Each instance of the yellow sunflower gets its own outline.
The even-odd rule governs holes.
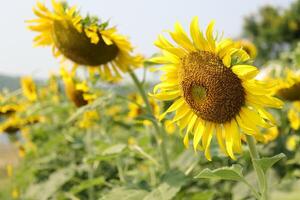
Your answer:
[[[128,96],[132,101],[133,102],[129,102],[128,107],[129,111],[128,114],[128,118],[132,120],[142,116],[146,114],[142,106],[144,102],[141,96],[136,94],[132,94]],[[151,106],[153,111],[153,115],[156,117],[158,117],[160,112],[160,107],[157,103],[153,98],[151,98],[149,100],[150,106]],[[151,124],[150,121],[146,120],[143,121],[144,125],[149,125]]]
[[[53,12],[44,6],[42,3],[38,2],[37,5],[33,10],[38,19],[30,20],[28,21],[30,30],[38,32],[40,34],[34,38],[35,45],[40,46],[52,46],[53,53],[56,57],[61,56],[71,61],[76,65],[82,65],[87,66],[90,68],[97,68],[99,72],[104,78],[113,79],[116,77],[121,77],[120,72],[124,73],[130,69],[138,67],[142,64],[143,58],[139,55],[132,55],[133,48],[127,38],[117,33],[116,27],[107,28],[108,22],[102,23],[95,17],[82,17],[75,6],[70,7],[65,3],[55,1],[57,0],[52,0]]]
[[[286,148],[290,151],[295,151],[295,150],[297,147],[299,143],[300,138],[298,138],[300,137],[296,135],[292,135],[288,137],[286,141]]]
[[[23,106],[22,106],[18,104],[13,103],[9,103],[9,104],[0,105],[0,116],[6,116],[11,115],[23,109]]]
[[[271,114],[266,111],[265,107],[281,107],[283,102],[269,95],[272,88],[269,84],[254,79],[258,72],[257,68],[249,64],[250,57],[243,49],[235,47],[235,43],[229,39],[216,39],[213,33],[214,25],[212,21],[208,26],[205,35],[200,31],[198,24],[198,19],[196,16],[192,21],[190,27],[191,41],[180,24],[176,23],[174,32],[170,32],[170,36],[178,44],[175,45],[168,41],[161,34],[155,43],[162,51],[163,55],[152,59],[154,63],[165,64],[159,69],[164,72],[161,78],[161,83],[155,86],[151,95],[160,100],[169,101],[174,101],[172,105],[160,116],[160,120],[167,114],[174,111],[175,115],[172,121],[177,123],[181,130],[186,129],[184,139],[184,143],[188,148],[189,144],[189,135],[193,134],[193,145],[194,149],[204,149],[204,153],[207,159],[211,161],[210,146],[214,133],[222,151],[233,159],[235,159],[235,153],[242,153],[242,148],[241,139],[245,136],[244,134],[252,135],[258,140],[262,139],[259,129],[261,127],[270,128],[275,122]]]
[[[267,143],[268,143],[275,140],[278,136],[279,132],[278,128],[275,126],[267,129],[264,129],[263,134],[263,139],[261,141],[266,144]]]
[[[285,100],[292,101],[299,101],[300,99],[300,71],[293,71],[288,69],[283,72],[284,73],[283,78],[278,78],[273,80],[275,83],[276,81],[276,86],[274,89],[275,94],[281,98]]]
[[[246,51],[248,55],[249,55],[251,59],[255,59],[257,55],[257,49],[255,45],[251,42],[249,40],[241,39],[243,40],[239,40],[235,42],[235,47],[237,48],[241,48],[245,51]]]
[[[295,130],[298,130],[300,127],[300,101],[296,102],[294,102],[288,112],[288,117],[290,124],[291,128]]]
[[[21,80],[21,85],[23,93],[24,96],[30,101],[36,101],[37,99],[36,85],[35,84],[32,78],[33,77],[25,76],[27,77],[22,77]]]
[[[14,134],[18,132],[23,126],[24,125],[24,121],[23,119],[19,117],[14,115],[15,116],[10,117],[0,124],[0,133]]]
[[[84,106],[85,105],[92,101],[97,97],[89,92],[89,88],[86,82],[78,82],[75,77],[75,70],[73,70],[70,72],[66,71],[66,69],[62,67],[60,71],[64,83],[65,89],[66,94],[69,99],[70,100],[78,107]]]

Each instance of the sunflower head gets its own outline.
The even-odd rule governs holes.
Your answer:
[[[89,92],[89,88],[86,82],[78,82],[76,78],[75,77],[75,71],[73,70],[70,72],[66,71],[65,68],[61,68],[61,76],[62,76],[65,88],[66,95],[78,108],[87,104],[95,99],[93,95]]]
[[[264,141],[258,127],[269,128],[275,123],[273,116],[265,110],[265,107],[282,107],[282,102],[269,94],[273,87],[270,84],[260,81],[254,79],[258,73],[258,69],[251,64],[251,57],[243,48],[237,47],[235,42],[230,39],[215,38],[213,30],[215,22],[211,22],[208,26],[204,36],[198,25],[198,18],[195,17],[190,26],[190,33],[192,41],[188,36],[179,23],[176,23],[174,32],[170,32],[170,35],[176,44],[170,42],[161,35],[155,43],[158,47],[162,49],[162,56],[155,57],[150,61],[161,64],[165,64],[159,69],[164,72],[161,78],[161,83],[155,86],[153,92],[152,96],[160,100],[173,101],[173,103],[160,117],[161,120],[170,112],[175,112],[172,122],[177,123],[181,131],[185,130],[184,144],[189,147],[189,135],[193,135],[193,145],[195,150],[200,149],[204,150],[206,158],[211,160],[210,150],[210,144],[215,134],[221,150],[235,160],[235,153],[243,152],[241,142],[246,133],[252,135],[258,140]]]
[[[11,117],[10,117],[0,124],[0,133],[3,132],[7,133],[8,134],[14,134],[18,132],[23,126],[24,124],[24,120],[17,116],[13,116]]]
[[[246,51],[248,55],[249,55],[251,59],[255,59],[257,55],[257,49],[256,47],[251,41],[242,39],[243,40],[239,40],[235,42],[236,48],[241,48],[245,51]]]
[[[23,106],[22,106],[18,104],[12,103],[8,103],[10,104],[5,104],[0,106],[0,116],[9,116],[16,113],[17,112],[23,109]]]
[[[290,70],[286,70],[283,78],[279,78],[276,80],[275,80],[277,83],[275,88],[274,89],[276,95],[285,100],[292,101],[299,101],[300,99],[300,71],[298,71],[294,72]]]
[[[21,85],[23,93],[24,96],[30,101],[36,101],[37,99],[36,85],[35,84],[32,78],[33,77],[25,76],[27,77],[22,77],[21,80]]]
[[[53,52],[55,56],[62,56],[68,59],[77,65],[81,65],[91,67],[99,67],[99,73],[104,77],[109,79],[111,78],[120,77],[120,72],[125,72],[132,68],[139,67],[142,63],[143,58],[139,55],[131,55],[133,48],[126,37],[118,34],[116,28],[108,28],[108,22],[102,23],[97,17],[85,16],[87,17],[82,17],[76,7],[71,7],[64,3],[53,0],[52,1],[53,10],[50,10],[40,3],[37,3],[37,8],[32,9],[38,17],[38,19],[28,21],[30,29],[39,33],[34,40],[35,44],[39,46],[52,46]]]

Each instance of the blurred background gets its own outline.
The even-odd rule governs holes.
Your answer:
[[[99,16],[103,21],[110,20],[112,25],[116,24],[121,33],[129,36],[133,44],[137,47],[137,51],[149,56],[158,51],[153,43],[161,32],[172,29],[175,22],[179,21],[184,27],[188,27],[188,25],[193,16],[199,16],[200,26],[204,28],[212,19],[216,20],[216,30],[223,31],[228,36],[237,38],[242,35],[245,17],[258,12],[262,6],[271,5],[277,8],[286,8],[291,4],[292,0],[231,0],[226,1],[216,0],[205,1],[201,0],[191,0],[187,1],[175,0],[164,0],[166,1],[154,0],[150,1],[144,0],[132,0],[128,1],[112,0],[107,1],[85,0],[68,0],[69,5],[77,5],[83,13],[90,13]],[[0,74],[10,76],[31,75],[35,78],[47,78],[50,72],[58,71],[58,62],[53,58],[50,48],[33,48],[32,40],[35,34],[27,29],[25,21],[35,18],[31,8],[36,4],[36,0],[17,1],[6,1],[0,9],[0,25],[3,29],[0,40]],[[4,77],[0,79],[0,87],[2,87],[7,83],[15,88],[14,80],[7,79]],[[46,5],[50,5],[50,1],[43,1]]]
[[[283,58],[284,64],[286,56],[281,52],[294,50],[300,38],[300,0],[229,0],[225,1],[219,0],[191,0],[187,1],[177,0],[130,0],[126,1],[118,0],[68,0],[69,5],[77,5],[83,15],[90,13],[97,16],[104,21],[109,20],[111,25],[117,25],[119,32],[129,37],[138,52],[150,57],[159,51],[153,44],[159,34],[172,29],[175,22],[179,21],[187,31],[193,16],[199,16],[200,27],[204,29],[211,20],[216,20],[216,30],[224,31],[225,35],[236,39],[246,39],[254,43],[257,49],[257,57],[254,63],[259,67],[265,66],[269,61]],[[36,4],[36,0],[16,1],[17,0],[5,1],[0,8],[0,24],[2,28],[0,40],[0,91],[14,91],[20,88],[20,77],[27,75],[32,76],[36,83],[44,83],[51,73],[57,73],[60,67],[58,59],[54,58],[51,52],[51,48],[34,48],[32,41],[36,33],[29,31],[26,27],[26,20],[35,19],[32,9]],[[5,175],[5,168],[8,164],[18,166],[20,150],[11,144],[7,136],[0,133],[0,178]],[[300,46],[295,52],[295,57],[300,58]],[[42,1],[51,8],[51,1]],[[154,78],[150,76],[147,81],[154,82]],[[295,65],[299,66],[300,59],[297,60]],[[7,183],[0,181],[0,187]],[[141,75],[141,69],[138,74]]]

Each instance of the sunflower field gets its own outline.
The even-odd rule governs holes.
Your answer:
[[[187,27],[176,21],[173,29],[158,34],[156,42],[157,53],[148,58],[136,50],[127,37],[118,32],[117,26],[94,15],[82,15],[77,7],[58,0],[52,0],[49,7],[39,1],[33,9],[35,19],[26,19],[26,27],[36,35],[32,40],[35,47],[50,47],[61,69],[44,80],[35,80],[30,76],[20,77],[20,88],[16,90],[3,89],[0,93],[0,134],[5,136],[12,147],[10,152],[0,155],[0,200],[41,200],[210,200],[300,200],[300,4],[299,0],[283,10],[269,5],[245,18],[242,35],[238,38],[225,38],[220,30],[215,29],[215,21],[209,22],[205,28],[197,16],[191,19]]]

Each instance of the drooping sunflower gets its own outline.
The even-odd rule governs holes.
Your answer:
[[[30,101],[36,101],[37,99],[37,95],[36,86],[32,78],[33,77],[27,76],[26,77],[22,77],[21,80],[21,85],[23,93],[24,96]]]
[[[152,59],[153,62],[165,65],[159,69],[164,73],[161,78],[161,83],[155,86],[151,95],[160,100],[169,101],[174,101],[172,105],[160,116],[160,119],[164,118],[169,112],[176,112],[173,121],[177,123],[181,130],[185,129],[184,144],[189,147],[189,135],[193,134],[193,143],[194,149],[204,149],[204,153],[207,159],[211,161],[210,146],[214,133],[222,151],[233,159],[235,159],[235,153],[242,153],[242,147],[241,141],[245,134],[253,135],[258,140],[263,140],[258,127],[270,128],[276,121],[264,107],[273,107],[278,108],[282,106],[282,102],[278,99],[269,95],[272,88],[270,84],[254,79],[258,72],[257,68],[249,64],[250,57],[243,49],[235,47],[235,43],[229,39],[216,39],[213,33],[214,27],[214,21],[208,25],[205,35],[200,31],[198,24],[198,19],[196,16],[192,21],[190,27],[191,41],[180,24],[176,23],[174,32],[170,32],[170,36],[178,45],[174,45],[161,35],[155,43],[162,51],[163,55]]]
[[[35,46],[52,46],[53,53],[56,57],[61,56],[71,61],[76,65],[80,65],[87,66],[92,69],[97,67],[100,74],[105,78],[110,79],[114,79],[131,68],[139,67],[142,63],[143,59],[141,55],[132,55],[133,48],[127,38],[117,33],[117,29],[115,27],[107,28],[108,22],[102,23],[95,17],[88,16],[83,18],[75,6],[70,7],[65,3],[55,1],[57,0],[52,0],[53,12],[44,6],[42,3],[38,2],[37,5],[33,10],[38,19],[28,21],[30,30],[38,32],[40,34],[34,38]]]
[[[22,105],[15,103],[7,103],[9,104],[0,105],[0,117],[3,116],[7,116],[17,113],[15,112],[21,111],[24,107]]]
[[[255,59],[257,55],[257,49],[255,45],[250,41],[248,40],[243,39],[239,40],[235,42],[236,48],[241,48],[245,51],[246,51],[248,55],[249,55],[251,59]]]
[[[300,101],[300,71],[285,70],[282,78],[275,78],[276,83],[276,87],[274,89],[275,94],[281,98],[288,101]]]
[[[84,106],[85,105],[94,100],[97,97],[93,94],[92,94],[89,92],[89,88],[86,82],[82,81],[78,81],[75,76],[76,71],[75,70],[71,70],[69,73],[63,66],[60,70],[60,73],[62,77],[64,83],[65,91],[66,95],[69,99],[71,101],[78,107]]]

